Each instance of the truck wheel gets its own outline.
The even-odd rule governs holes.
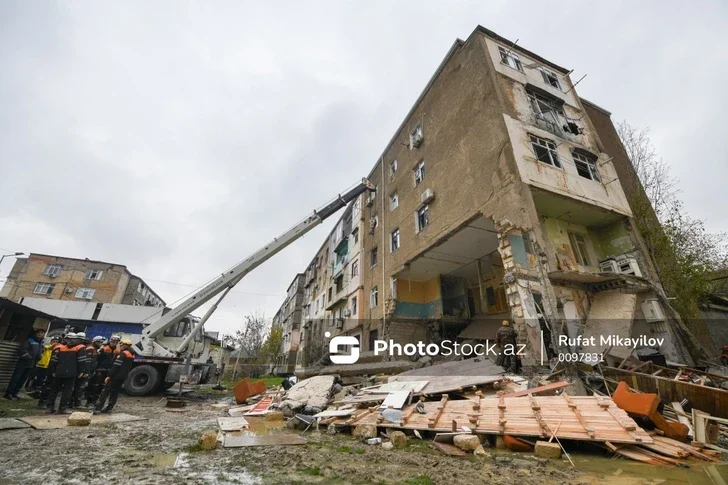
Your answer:
[[[151,393],[157,388],[160,383],[160,373],[156,368],[150,365],[142,365],[132,369],[123,387],[130,396],[143,396]]]

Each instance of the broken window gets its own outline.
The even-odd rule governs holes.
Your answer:
[[[390,164],[390,175],[394,175],[396,172],[398,167],[398,163],[397,159],[394,159]]]
[[[540,71],[542,75],[544,82],[554,88],[561,90],[561,87],[557,75],[551,71],[541,67]]]
[[[540,138],[533,135],[529,135],[532,145],[534,153],[539,161],[552,165],[558,168],[562,167],[556,151],[556,146],[552,141]]]
[[[335,280],[336,294],[337,292],[337,294],[343,290],[343,275],[339,275]]]
[[[352,297],[351,302],[351,314],[354,316],[358,315],[357,314],[357,297]]]
[[[585,178],[599,182],[601,181],[597,168],[597,158],[581,152],[574,151],[573,156],[577,171],[579,175]]]
[[[357,244],[359,240],[359,230],[360,229],[356,228],[352,230],[353,244]]]
[[[410,137],[410,149],[419,147],[423,141],[423,128],[421,124],[416,126],[416,128],[411,132]]]
[[[397,299],[397,278],[391,276],[390,281],[390,285],[391,295],[393,299]]]
[[[588,255],[586,239],[584,235],[579,233],[571,233],[570,231],[569,236],[570,241],[577,263],[584,266],[590,266],[590,260]]]
[[[90,269],[86,272],[85,277],[85,279],[100,280],[102,275],[103,271],[94,269]]]
[[[49,283],[37,283],[34,288],[33,293],[38,294],[44,295],[48,295],[52,294],[53,290],[54,290],[55,284]]]
[[[548,96],[531,89],[527,89],[527,94],[531,108],[536,118],[548,124],[548,130],[559,134],[561,133],[560,126],[564,124],[559,120],[566,117],[561,106],[562,102],[556,98]]]
[[[416,186],[420,184],[423,180],[425,175],[425,164],[423,159],[422,161],[420,161],[415,169],[414,174],[415,184]]]
[[[333,289],[334,288],[330,287],[328,289],[328,300],[330,303],[333,297]]]
[[[45,269],[43,273],[45,275],[55,277],[59,275],[62,269],[62,265],[56,264],[48,264]]]
[[[371,289],[370,298],[370,308],[374,308],[378,306],[378,290],[377,286],[373,286]]]
[[[79,288],[76,293],[75,297],[81,299],[93,299],[93,298],[95,294],[95,289],[85,288]]]
[[[390,197],[390,210],[393,210],[398,207],[398,195],[395,191]]]
[[[370,251],[370,265],[374,267],[377,263],[378,257],[378,248],[376,247]]]
[[[356,260],[352,262],[351,271],[351,276],[354,277],[358,276],[359,274],[359,262],[360,261]]]
[[[400,231],[398,228],[393,231],[392,232],[390,236],[390,251],[393,252],[397,250],[400,246]]]
[[[370,218],[369,225],[370,223],[370,234],[374,234],[375,231],[378,225],[378,217],[376,214],[374,217]]]
[[[518,55],[513,52],[502,47],[499,47],[499,51],[501,59],[501,63],[506,65],[512,68],[523,72],[523,67],[520,59]]]
[[[429,206],[424,204],[417,212],[417,216],[416,220],[417,224],[417,230],[418,232],[424,229],[429,223]]]

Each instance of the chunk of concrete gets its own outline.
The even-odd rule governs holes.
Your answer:
[[[91,424],[92,413],[86,412],[74,412],[67,418],[67,422],[69,426],[87,426]]]
[[[268,421],[283,421],[284,419],[284,413],[280,411],[270,411],[272,412],[268,412],[265,416],[265,420]]]
[[[389,437],[393,446],[398,448],[406,446],[407,442],[407,437],[404,432],[400,431],[393,431],[389,433]]]
[[[304,405],[322,409],[325,409],[329,402],[336,377],[327,375],[325,376],[316,376],[299,382],[289,389],[285,396],[286,400],[298,401]]]
[[[393,449],[396,446],[391,442],[384,442],[386,443],[382,443],[381,448],[388,451]]]
[[[473,435],[461,434],[453,437],[453,444],[460,449],[464,451],[473,451],[477,448],[481,446],[480,440],[477,436]]]
[[[352,435],[364,438],[373,438],[377,437],[377,428],[375,425],[365,424],[357,425],[352,432]]]
[[[292,400],[285,400],[280,403],[279,408],[282,412],[285,417],[293,417],[303,409],[305,405],[300,402]]]
[[[205,431],[202,435],[200,441],[200,445],[201,449],[206,451],[213,450],[217,447],[217,433],[213,431]]]
[[[535,456],[542,458],[551,459],[557,459],[561,458],[562,451],[559,444],[555,442],[541,441],[537,441],[535,447]]]
[[[481,445],[480,445],[474,450],[473,451],[474,455],[482,456],[487,457],[491,455],[489,453],[485,451],[484,447]]]

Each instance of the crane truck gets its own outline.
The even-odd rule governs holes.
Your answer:
[[[372,192],[376,189],[366,178],[322,207],[314,211],[311,215],[264,246],[193,293],[180,303],[143,328],[140,334],[130,335],[136,356],[135,363],[125,384],[125,390],[132,395],[143,395],[158,389],[162,386],[169,387],[183,376],[196,374],[204,379],[210,368],[200,361],[204,353],[197,355],[194,340],[200,340],[205,324],[231,289],[250,272],[321,223],[327,218],[367,191]],[[218,297],[201,318],[191,317],[192,312],[216,297]],[[176,338],[170,338],[170,328]]]

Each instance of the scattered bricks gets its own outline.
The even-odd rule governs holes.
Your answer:
[[[265,420],[268,421],[280,421],[284,420],[284,413],[280,411],[271,411],[273,412],[268,412],[265,416]]]
[[[69,426],[87,426],[91,423],[92,413],[86,412],[74,412],[67,418],[67,422]]]
[[[398,448],[406,446],[407,442],[407,438],[405,434],[401,431],[393,431],[389,433],[389,437],[393,446]]]
[[[454,436],[453,440],[453,444],[460,449],[464,451],[473,451],[477,448],[481,446],[480,440],[477,436],[473,435],[462,434]]]
[[[200,445],[201,449],[206,451],[213,450],[217,447],[217,433],[213,431],[205,431],[202,435],[200,441]]]
[[[486,452],[482,445],[480,445],[473,451],[474,455],[476,455],[486,457],[490,456],[488,452]]]
[[[555,442],[537,441],[535,447],[535,456],[542,458],[551,459],[560,459],[562,452],[561,448],[559,444]]]
[[[358,425],[353,429],[352,436],[358,436],[364,438],[373,438],[377,437],[377,428],[375,425],[364,424]]]

